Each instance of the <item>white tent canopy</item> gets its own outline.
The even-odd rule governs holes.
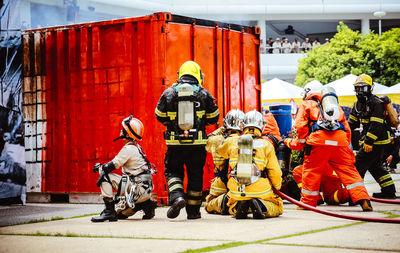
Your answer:
[[[354,87],[353,85],[357,77],[356,75],[350,74],[340,79],[339,79],[327,84],[326,85],[334,88],[338,96],[351,96],[355,95]],[[376,94],[381,93],[382,90],[388,88],[385,86],[374,82],[374,88],[373,93]]]
[[[393,86],[389,87],[388,87],[379,91],[378,94],[400,94],[400,83],[397,84]]]
[[[295,98],[299,98],[301,97],[301,93],[303,89],[297,86],[277,78],[272,79],[272,80],[265,82],[261,84],[261,96],[262,100],[288,99]]]

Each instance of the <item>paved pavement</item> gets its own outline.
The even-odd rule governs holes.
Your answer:
[[[184,212],[176,219],[170,220],[166,218],[167,207],[156,208],[156,218],[149,220],[141,220],[141,212],[128,219],[116,222],[94,223],[90,222],[90,216],[76,217],[83,215],[97,213],[102,210],[102,205],[96,204],[41,204],[29,203],[25,206],[0,206],[0,252],[116,252],[120,251],[143,252],[207,252],[216,250],[218,252],[297,252],[400,252],[400,224],[362,222],[332,217],[308,211],[296,210],[296,206],[287,202],[284,206],[284,214],[278,218],[274,218],[263,220],[236,220],[229,216],[212,215],[202,211],[202,219],[196,220],[187,220]],[[336,206],[322,206],[318,208],[348,215],[383,218],[393,214],[400,218],[400,205],[373,202],[374,212],[364,213],[359,206],[350,207],[346,205]],[[380,189],[370,176],[365,179],[367,189],[371,193]],[[400,174],[393,174],[396,185],[400,192]],[[40,222],[12,225],[18,223],[43,219],[52,220]]]

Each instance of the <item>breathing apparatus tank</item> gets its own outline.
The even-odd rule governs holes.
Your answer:
[[[324,118],[325,120],[334,121],[338,120],[340,114],[338,102],[338,97],[337,97],[335,89],[331,87],[327,86],[324,86],[322,90],[322,97],[321,102],[323,110]]]
[[[257,181],[261,177],[261,173],[257,166],[253,162],[253,145],[257,145],[257,140],[253,140],[252,136],[247,134],[241,136],[238,141],[238,160],[236,168],[236,172],[233,176],[240,186],[238,190],[242,192],[241,195],[245,197],[245,186],[249,185]]]
[[[253,139],[251,135],[245,135],[241,136],[238,141],[238,158],[236,175],[238,183],[243,185],[247,185],[251,183],[252,170],[253,164],[252,157],[253,159]]]
[[[178,124],[179,128],[187,133],[187,131],[193,128],[194,124],[194,104],[193,100],[194,90],[192,85],[187,83],[183,83],[179,85],[178,92]]]
[[[322,88],[321,94],[322,96],[320,106],[321,113],[320,114],[320,118],[317,123],[318,125],[324,129],[332,131],[337,129],[339,124],[337,121],[340,115],[339,107],[338,102],[338,98],[337,96],[334,88],[327,86],[326,86]]]

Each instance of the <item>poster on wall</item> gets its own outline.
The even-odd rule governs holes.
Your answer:
[[[26,181],[25,158],[24,142],[22,118],[22,83],[21,79],[22,69],[21,27],[20,17],[19,0],[1,0],[0,19],[1,24],[0,37],[0,137],[0,204],[25,204],[26,196]]]

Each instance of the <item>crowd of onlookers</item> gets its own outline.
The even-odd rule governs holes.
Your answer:
[[[291,53],[297,53],[304,52],[310,50],[314,47],[319,46],[321,45],[318,39],[315,39],[312,43],[309,38],[305,38],[305,39],[301,44],[298,38],[295,38],[293,42],[291,43],[287,38],[283,37],[281,42],[281,38],[276,38],[275,42],[272,38],[269,38],[267,42],[265,44],[261,39],[260,44],[260,53],[264,54],[268,54]],[[325,38],[325,43],[329,43],[329,38]]]

